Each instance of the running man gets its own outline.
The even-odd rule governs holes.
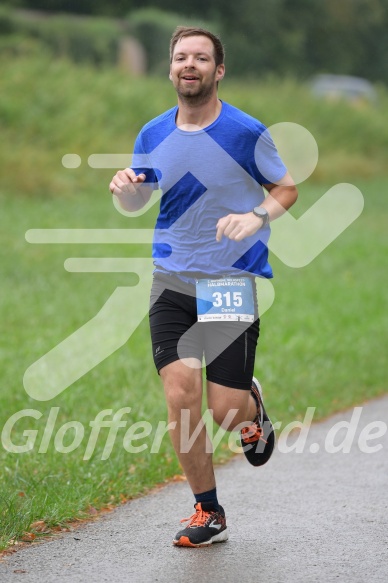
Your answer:
[[[136,139],[132,167],[117,172],[110,183],[110,190],[126,211],[137,211],[148,202],[154,189],[162,189],[162,194],[153,243],[154,279],[151,292],[150,325],[154,360],[165,390],[172,443],[195,498],[195,512],[173,540],[174,545],[194,547],[225,541],[228,537],[224,510],[218,499],[209,438],[204,425],[190,448],[185,447],[183,436],[192,434],[200,424],[203,387],[202,359],[206,366],[207,403],[216,423],[227,430],[241,428],[241,443],[245,456],[253,466],[260,466],[267,462],[273,452],[275,441],[274,431],[263,404],[261,386],[253,376],[256,347],[259,334],[259,317],[256,296],[256,277],[272,278],[267,245],[270,232],[269,224],[294,204],[297,198],[297,190],[264,125],[256,119],[218,98],[218,85],[225,73],[223,45],[217,36],[201,28],[177,27],[170,42],[170,77],[177,94],[177,105],[146,124]]]

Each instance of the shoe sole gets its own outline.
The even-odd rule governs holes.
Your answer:
[[[244,444],[241,438],[241,444],[246,458],[249,463],[255,467],[261,466],[268,462],[272,454],[275,447],[275,434],[272,423],[267,414],[264,406],[261,386],[258,380],[254,376],[252,381],[255,385],[260,395],[263,412],[263,426],[266,427],[270,426],[271,430],[266,438],[268,440],[267,444],[264,448],[263,452],[258,453],[254,451],[257,447],[257,443],[252,444],[252,448],[244,449],[250,444]],[[265,449],[268,448],[268,452],[264,455]],[[250,456],[250,452],[252,452],[252,456]]]
[[[178,541],[173,539],[173,544],[176,546],[190,547],[194,547],[198,548],[211,546],[213,543],[222,542],[227,542],[228,538],[227,528],[218,534],[213,536],[209,540],[202,543],[192,543],[187,536],[182,536]]]

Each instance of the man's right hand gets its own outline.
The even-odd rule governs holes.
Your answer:
[[[135,172],[130,168],[126,168],[117,172],[112,179],[109,186],[111,193],[119,197],[123,195],[135,195],[139,186],[145,181],[146,177],[143,173],[137,176]]]

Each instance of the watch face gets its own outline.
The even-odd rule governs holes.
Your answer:
[[[259,207],[255,207],[254,209],[254,213],[260,216],[265,216],[267,214],[265,210]]]
[[[255,207],[253,210],[254,213],[259,216],[264,218],[268,216],[268,212],[263,208],[259,207]]]
[[[253,213],[257,216],[262,219],[263,223],[262,227],[261,228],[265,226],[269,223],[269,217],[268,213],[265,208],[260,207],[256,207],[253,209]]]

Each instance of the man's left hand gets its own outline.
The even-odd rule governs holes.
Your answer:
[[[256,216],[252,211],[245,214],[230,214],[220,219],[217,224],[216,240],[220,242],[223,236],[227,237],[232,240],[238,242],[254,234],[261,227],[263,222],[261,218]]]

